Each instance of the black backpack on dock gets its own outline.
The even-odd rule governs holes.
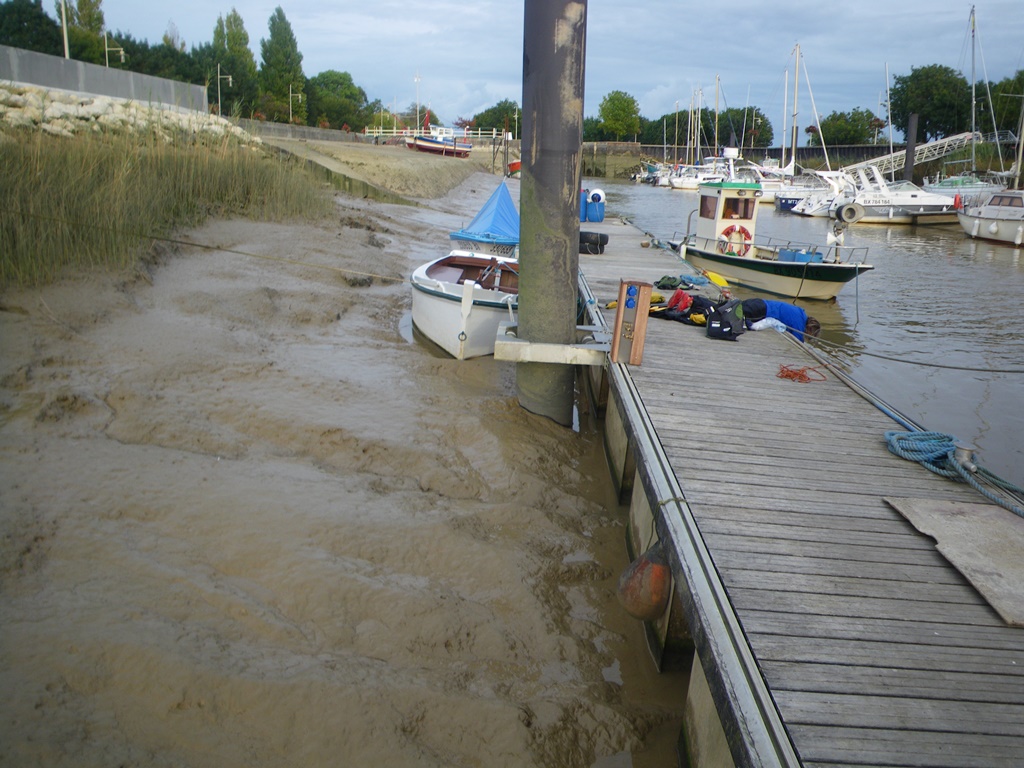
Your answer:
[[[707,318],[707,337],[712,338],[736,341],[745,330],[743,316],[742,303],[740,299],[731,299],[721,305],[710,309]]]

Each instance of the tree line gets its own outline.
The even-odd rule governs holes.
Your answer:
[[[211,110],[236,117],[360,131],[369,128],[401,129],[414,127],[426,118],[433,124],[443,124],[435,113],[413,104],[403,112],[388,109],[379,99],[371,100],[348,72],[330,69],[308,78],[303,73],[301,52],[283,9],[278,5],[268,21],[268,36],[260,41],[261,62],[256,62],[243,19],[235,10],[217,19],[210,42],[187,48],[172,24],[159,43],[153,44],[119,31],[111,36],[107,30],[101,0],[64,0],[68,18],[68,46],[73,59],[206,86]],[[974,114],[978,131],[1018,131],[1024,91],[1024,69],[998,82],[970,83],[961,73],[942,65],[928,65],[894,77],[888,117],[895,129],[906,135],[910,114],[918,114],[918,138],[925,141],[970,130]],[[788,137],[776,137],[771,120],[757,107],[671,112],[650,120],[642,116],[636,98],[620,90],[605,95],[596,116],[583,119],[584,141],[637,141],[642,144],[686,146],[693,135],[701,147],[768,147],[788,142]],[[61,56],[65,52],[61,24],[45,12],[41,0],[8,0],[0,4],[0,44]],[[804,129],[807,144],[833,146],[887,142],[887,118],[862,108],[832,113]],[[469,118],[457,117],[453,126],[509,131],[519,127],[520,107],[508,98]],[[55,0],[56,18],[61,19],[62,1]],[[977,94],[972,114],[972,92]]]
[[[979,82],[972,85],[964,75],[946,65],[913,66],[909,75],[896,75],[890,94],[889,118],[893,128],[906,135],[911,114],[918,114],[918,140],[927,141],[970,131],[973,124],[978,132],[989,133],[1007,131],[1018,134],[1024,102],[1024,69],[998,82]],[[697,136],[699,146],[771,147],[778,142],[788,143],[789,137],[776,138],[771,121],[758,107],[724,109],[718,112],[705,107],[697,111],[671,112],[654,119],[642,118],[636,99],[623,91],[613,91],[601,101],[598,116],[584,119],[584,139],[595,141],[635,140],[642,144],[686,146],[688,137]],[[886,143],[889,121],[867,109],[858,108],[848,111],[835,111],[809,126],[804,129],[807,144],[813,146],[835,146]]]

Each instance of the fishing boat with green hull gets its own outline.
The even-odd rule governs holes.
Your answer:
[[[695,267],[719,274],[733,283],[772,294],[793,298],[828,300],[834,298],[845,285],[874,267],[867,263],[867,247],[844,247],[843,242],[846,227],[856,216],[856,209],[839,211],[836,220],[831,223],[824,244],[800,243],[772,238],[756,238],[756,220],[761,189],[758,184],[733,181],[722,181],[699,186],[699,207],[689,215],[698,214],[695,229],[691,231],[689,221],[687,237],[677,246],[680,254]]]

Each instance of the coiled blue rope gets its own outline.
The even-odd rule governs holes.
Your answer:
[[[916,461],[934,473],[970,484],[974,489],[993,502],[1024,518],[1024,508],[1015,505],[982,486],[977,477],[981,477],[1000,488],[1019,495],[1024,495],[1024,489],[1005,481],[982,468],[972,464],[966,465],[956,457],[957,441],[955,437],[944,433],[923,431],[911,432],[887,431],[885,435],[889,452],[906,459]]]

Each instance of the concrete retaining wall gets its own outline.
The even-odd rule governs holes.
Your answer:
[[[372,143],[373,139],[358,133],[333,129],[324,129],[315,127],[262,121],[247,119],[232,120],[241,128],[252,135],[264,138],[275,138],[320,141],[340,141]]]
[[[0,80],[18,84],[133,100],[139,103],[163,106],[206,113],[208,106],[206,87],[155,77],[40,53],[0,45]]]

